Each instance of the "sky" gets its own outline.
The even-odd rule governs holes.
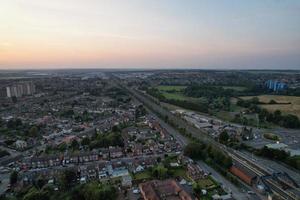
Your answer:
[[[0,0],[0,69],[32,69],[55,68],[191,68],[218,69],[300,69],[300,0],[253,0],[249,1],[233,0],[93,0]]]

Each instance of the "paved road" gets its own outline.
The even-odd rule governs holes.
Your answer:
[[[0,195],[4,193],[7,189],[7,187],[9,184],[9,180],[10,174],[8,173],[4,173],[6,174],[0,174],[0,181],[1,179],[0,188]]]
[[[243,192],[238,188],[238,187],[234,185],[224,177],[212,168],[207,165],[203,162],[200,162],[202,167],[207,171],[212,173],[212,177],[220,182],[230,190],[233,194],[234,198],[238,199],[239,200],[246,200],[250,199],[248,194]],[[164,128],[171,134],[175,137],[174,138],[184,146],[186,146],[188,143],[188,139],[180,134],[179,132],[168,124],[166,123],[158,117],[151,111],[149,111],[150,113],[151,114],[155,116],[155,117],[159,122],[162,126]],[[262,199],[257,196],[254,197],[258,197],[254,199]],[[200,131],[198,129],[198,135]],[[165,113],[168,114],[170,113]]]
[[[229,192],[231,191],[233,195],[234,198],[240,200],[259,199],[263,199],[255,195],[249,195],[245,192],[244,192],[239,188],[233,184],[215,170],[202,161],[199,161],[197,162],[205,171],[210,172],[212,177],[219,182],[229,190]],[[162,120],[160,118],[156,117],[156,118],[164,128],[176,138],[183,146],[187,145],[188,141],[188,139],[187,139],[181,135],[178,131],[166,123]],[[152,111],[151,114],[153,114]]]
[[[229,190],[229,192],[232,192],[234,198],[239,200],[260,199],[258,196],[254,195],[249,196],[246,192],[244,192],[239,188],[233,184],[215,170],[202,161],[199,161],[197,162],[205,171],[210,172],[212,177],[219,182]],[[188,139],[187,139],[181,135],[178,131],[169,125],[164,122],[164,121],[157,117],[156,118],[164,128],[176,138],[183,146],[187,145],[188,141]]]
[[[246,200],[250,199],[251,196],[255,196],[253,195],[249,196],[246,191],[241,191],[243,190],[239,188],[233,184],[225,178],[212,168],[202,161],[197,161],[197,162],[201,167],[203,169],[206,171],[211,172],[211,176],[220,183],[221,183],[223,187],[228,191],[226,192],[232,192],[234,198],[238,200]],[[255,198],[258,199],[260,198]],[[257,197],[256,195],[255,197]]]
[[[151,114],[154,115],[156,120],[158,120],[162,127],[167,130],[167,132],[171,134],[179,143],[183,146],[187,145],[189,141],[188,140],[188,139],[184,137],[180,134],[179,134],[177,130],[172,127],[159,118],[153,113],[150,111]]]

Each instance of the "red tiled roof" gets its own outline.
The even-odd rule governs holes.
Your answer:
[[[140,184],[139,186],[144,199],[147,200],[158,200],[162,199],[179,200],[192,200],[192,199],[189,194],[188,194],[173,180],[167,180],[163,181],[153,180],[155,181],[151,181],[144,183]]]

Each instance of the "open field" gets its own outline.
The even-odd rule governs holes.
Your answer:
[[[238,86],[222,86],[224,90],[225,89],[230,89],[238,91],[243,91],[247,89],[246,87]]]
[[[274,112],[276,110],[280,110],[282,113],[287,114],[292,114],[298,116],[299,119],[300,117],[300,105],[288,104],[287,105],[281,104],[278,104],[274,105],[261,105],[261,107],[265,108],[270,111]]]
[[[193,101],[194,100],[198,98],[193,98],[185,96],[182,91],[183,91],[184,88],[186,88],[186,86],[167,85],[166,85],[160,85],[156,87],[167,99],[180,100],[189,100]]]
[[[258,97],[261,102],[267,103],[271,100],[274,100],[279,103],[287,103],[296,104],[300,105],[300,97],[292,96],[276,95],[262,95],[258,96],[255,97]],[[243,99],[250,99],[256,96],[246,96],[244,97],[240,97]]]
[[[168,99],[181,100],[185,100],[189,99],[189,98],[185,96],[181,93],[178,92],[174,93],[162,92],[163,95]]]
[[[276,110],[280,110],[283,114],[293,114],[299,117],[300,119],[300,97],[291,96],[273,95],[260,95],[262,96],[257,96],[261,102],[267,103],[271,101],[269,100],[274,100],[278,103],[291,103],[289,104],[273,104],[259,105],[264,108],[265,108],[270,111],[273,112]],[[243,99],[249,99],[255,97],[253,96],[248,96],[244,97],[240,97]]]
[[[177,91],[181,91],[186,88],[186,86],[182,86],[170,85],[161,85],[156,87],[161,91],[169,91],[173,90]]]

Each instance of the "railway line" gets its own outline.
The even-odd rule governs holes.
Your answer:
[[[240,155],[236,152],[232,153],[229,153],[229,154],[232,158],[232,159],[241,164],[249,170],[256,174],[259,177],[267,176],[268,175],[273,175],[268,170],[261,166],[246,158],[242,155]],[[273,192],[280,196],[284,199],[289,200],[299,200],[300,198],[300,197],[292,192],[282,189],[275,181],[270,179],[266,179],[265,181]],[[299,189],[295,188],[293,188],[297,190]]]
[[[204,132],[190,125],[186,122],[178,117],[173,115],[170,111],[165,109],[160,106],[158,102],[144,94],[140,91],[135,89],[129,88],[124,84],[121,84],[117,78],[113,78],[120,87],[128,91],[128,92],[152,111],[159,114],[159,115],[166,116],[170,119],[176,122],[179,127],[184,128],[191,133],[193,137],[199,138],[205,141],[217,146],[229,155],[233,160],[233,161],[237,162],[255,174],[259,177],[262,177],[273,174],[269,170],[259,164],[254,162],[249,158],[236,151],[221,144],[217,142],[212,138],[211,138]],[[274,181],[267,179],[266,181],[268,185],[274,193],[278,194],[282,198],[288,200],[299,200],[300,198],[299,196],[289,191],[282,189],[280,185]]]

